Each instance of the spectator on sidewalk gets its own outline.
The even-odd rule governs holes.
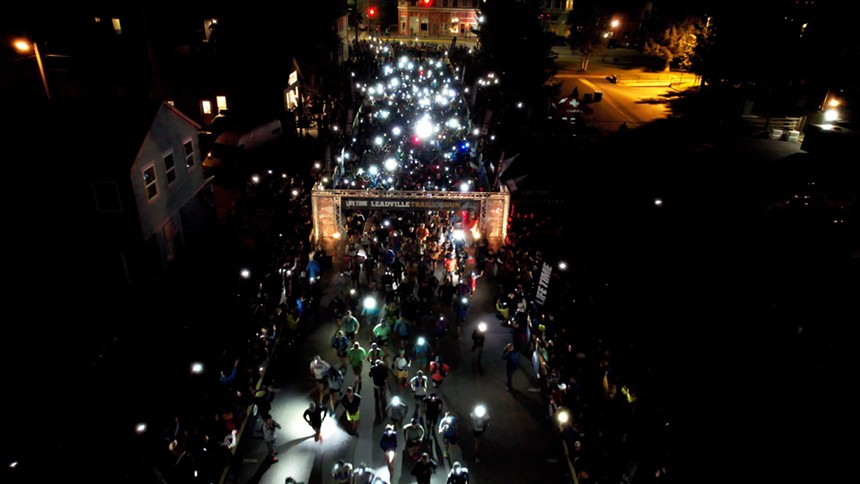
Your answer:
[[[318,283],[322,273],[321,264],[317,261],[317,257],[315,253],[311,253],[305,271],[307,274],[309,283],[313,284]]]
[[[238,369],[239,359],[237,358],[234,363],[229,373],[222,370],[220,374],[219,381],[224,388],[230,388],[238,373]]]
[[[256,411],[255,415],[258,415],[265,420],[265,417],[270,415],[271,407],[271,403],[274,397],[271,387],[263,387],[255,392],[253,402],[256,407]]]
[[[510,391],[512,388],[512,377],[515,371],[519,370],[519,353],[512,343],[508,343],[503,350],[502,359],[506,360],[506,390]]]
[[[223,440],[221,445],[225,447],[229,450],[231,450],[237,446],[238,442],[237,434],[239,430],[233,429]]]

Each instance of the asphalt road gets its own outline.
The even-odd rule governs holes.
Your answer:
[[[561,96],[569,96],[576,87],[581,100],[585,95],[602,91],[602,101],[588,103],[585,120],[604,134],[615,132],[622,123],[626,122],[629,128],[639,127],[659,119],[666,119],[671,113],[668,102],[682,89],[690,85],[686,83],[682,86],[669,87],[668,74],[651,71],[640,65],[614,63],[617,58],[619,62],[636,61],[638,53],[631,49],[610,49],[607,55],[600,54],[591,57],[587,70],[580,71],[581,55],[572,53],[568,47],[557,47],[552,50],[557,54],[558,72],[552,80],[561,83]],[[613,84],[605,78],[614,74],[622,81]],[[681,81],[693,81],[692,75],[687,74]]]
[[[443,483],[454,460],[458,460],[471,470],[471,483],[508,482],[564,482],[564,465],[560,440],[546,414],[540,393],[535,391],[534,374],[527,358],[521,358],[521,370],[514,378],[514,391],[506,392],[504,362],[500,358],[503,346],[511,337],[511,331],[501,326],[493,310],[495,285],[490,275],[480,278],[466,326],[458,340],[452,336],[441,341],[439,352],[452,368],[438,392],[444,403],[444,410],[453,411],[460,420],[460,445],[447,460],[442,457],[441,439],[437,435],[428,451],[440,465],[432,483]],[[329,344],[335,326],[332,318],[324,318],[324,322],[312,330],[300,346],[287,350],[286,365],[273,369],[276,393],[271,414],[282,424],[279,463],[271,464],[265,460],[265,443],[258,437],[241,447],[241,461],[228,483],[282,484],[288,475],[307,484],[331,482],[330,472],[336,461],[341,458],[356,465],[364,461],[386,479],[390,478],[379,443],[385,422],[374,423],[372,384],[364,368],[361,416],[357,437],[347,434],[343,408],[338,408],[337,417],[324,421],[322,443],[314,442],[311,428],[302,420],[302,413],[317,390],[308,375],[308,365],[315,353],[332,363],[340,363]],[[478,403],[486,405],[491,416],[491,422],[481,444],[481,463],[475,462],[469,414]],[[486,321],[489,327],[486,339],[482,370],[478,369],[471,348],[471,331],[479,321]],[[393,483],[411,483],[415,480],[408,471],[412,463],[403,455],[404,445],[401,434]],[[336,284],[327,283],[323,308],[336,291]],[[400,388],[397,392],[414,410],[411,392]],[[369,330],[363,327],[359,340],[364,347],[369,347]],[[353,384],[353,377],[347,369],[345,385]],[[416,374],[413,366],[410,377]],[[328,276],[337,277],[333,271]]]

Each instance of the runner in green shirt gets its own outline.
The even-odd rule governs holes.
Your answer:
[[[351,341],[355,341],[356,334],[357,334],[360,328],[360,324],[358,320],[353,316],[351,311],[347,310],[345,314],[341,320],[341,328],[345,334]]]
[[[361,374],[363,362],[367,356],[367,351],[361,347],[359,342],[356,341],[348,351],[347,355],[355,377],[355,382],[353,386],[357,393],[361,391]]]

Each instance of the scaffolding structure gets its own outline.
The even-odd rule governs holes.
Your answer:
[[[321,183],[317,183],[312,190],[313,240],[316,247],[323,249],[330,254],[340,254],[346,232],[344,211],[355,210],[367,211],[380,210],[474,210],[478,221],[477,227],[491,249],[498,250],[502,245],[506,237],[507,222],[510,212],[510,194],[506,187],[502,186],[499,192],[462,192],[328,189]]]

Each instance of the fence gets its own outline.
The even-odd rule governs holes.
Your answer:
[[[806,117],[778,117],[751,115],[743,115],[741,118],[744,125],[750,132],[753,136],[764,136],[770,139],[778,139],[792,141],[800,141],[801,133],[805,125]]]

